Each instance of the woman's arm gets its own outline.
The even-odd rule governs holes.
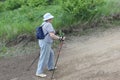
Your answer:
[[[52,32],[49,33],[51,38],[59,40],[60,38],[60,37],[56,35]]]

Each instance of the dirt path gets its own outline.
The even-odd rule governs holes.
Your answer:
[[[62,54],[60,56],[58,64],[58,68],[55,73],[55,78],[58,80],[120,80],[120,28],[118,27],[119,28],[110,29],[104,32],[99,32],[99,34],[95,32],[93,34],[79,37],[69,37],[70,40],[66,41],[64,45],[62,50]],[[32,55],[28,55],[16,57],[1,59],[0,60],[0,80],[50,80],[51,72],[50,72],[46,70],[48,77],[43,79],[44,78],[39,78],[34,75],[35,73],[37,62],[34,64],[30,71],[26,71],[27,68],[31,62],[37,55],[38,54],[30,54]]]

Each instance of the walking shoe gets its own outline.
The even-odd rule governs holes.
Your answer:
[[[47,76],[48,75],[41,73],[43,74],[36,74],[36,76],[43,78]]]
[[[53,68],[55,69],[49,69],[49,71],[52,71],[57,69],[57,67]]]

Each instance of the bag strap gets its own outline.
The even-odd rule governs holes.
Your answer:
[[[45,25],[45,23],[41,25],[41,26],[43,30],[43,26]],[[47,33],[43,36],[47,36],[48,32],[46,29]]]

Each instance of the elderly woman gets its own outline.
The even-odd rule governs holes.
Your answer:
[[[66,38],[62,38],[56,35],[55,36],[55,31],[51,23],[52,23],[52,19],[55,17],[49,13],[46,13],[43,17],[44,22],[42,23],[43,27],[42,26],[44,34],[47,34],[43,40],[39,40],[39,45],[41,50],[40,51],[40,57],[38,63],[37,71],[36,72],[36,76],[42,77],[46,77],[48,75],[44,74],[44,70],[47,66],[48,70],[53,70],[54,68],[54,64],[55,66],[54,61],[54,52],[52,48],[51,48],[53,41],[53,39],[59,40],[62,39],[64,40]]]

